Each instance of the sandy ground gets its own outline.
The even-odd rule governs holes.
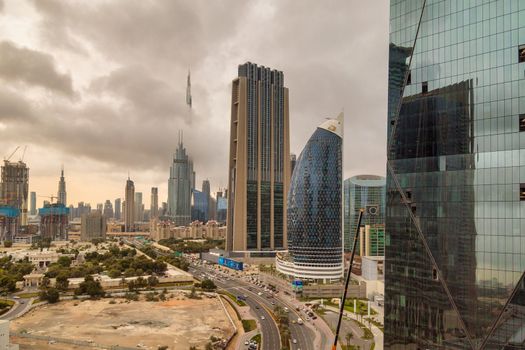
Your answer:
[[[234,331],[222,307],[216,298],[209,299],[205,297],[199,300],[189,299],[179,297],[163,302],[134,301],[127,303],[122,299],[115,299],[117,304],[109,304],[110,299],[104,299],[97,301],[66,301],[53,305],[48,305],[32,310],[27,314],[11,323],[11,331],[19,332],[24,330],[31,334],[50,336],[62,338],[89,341],[106,346],[115,345],[145,349],[155,349],[159,346],[166,345],[171,349],[188,349],[192,344],[202,349],[212,335],[222,338],[227,338]],[[72,344],[63,346],[58,344],[49,345],[49,349],[73,349]],[[32,339],[24,339],[19,342],[25,344],[39,342]],[[43,349],[48,347],[31,347],[21,346],[21,349]]]

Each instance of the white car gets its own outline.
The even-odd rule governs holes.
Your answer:
[[[265,316],[261,316],[261,320],[265,320]]]
[[[244,345],[249,345],[250,344],[248,340],[247,339],[244,343]]]
[[[293,344],[297,344],[297,340],[295,339],[293,339],[292,342]]]
[[[256,293],[260,296],[263,294],[260,292]]]

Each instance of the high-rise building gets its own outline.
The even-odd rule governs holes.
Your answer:
[[[377,229],[376,225],[384,225],[386,178],[375,175],[358,175],[344,180],[344,239],[346,252],[351,252],[355,235],[358,217],[360,209],[365,209],[361,224],[362,229],[367,225],[371,225]],[[371,249],[375,251],[384,251],[384,247],[378,249],[378,247]],[[356,253],[361,255],[360,246],[358,243]],[[373,240],[373,241],[384,245],[384,242]],[[365,238],[364,234],[361,238]]]
[[[156,187],[152,187],[151,190],[150,212],[150,220],[158,217],[159,215],[159,211],[158,213],[159,208],[158,201],[158,188]]]
[[[66,184],[64,176],[64,170],[62,167],[61,172],[61,174],[58,187],[57,198],[58,203],[64,204],[64,206],[67,206]]]
[[[208,221],[210,217],[211,205],[211,194],[210,183],[208,179],[204,180],[203,179],[202,188],[202,193],[204,194],[207,203],[204,215],[205,220],[202,222],[206,222]]]
[[[116,220],[121,220],[121,198],[116,198],[114,202],[114,216]]]
[[[205,193],[194,189],[192,192],[192,210],[191,221],[199,221],[203,223],[207,221],[208,199]]]
[[[133,181],[128,178],[126,183],[125,194],[125,205],[123,209],[124,214],[125,228],[125,232],[130,232],[134,231],[135,223],[135,204],[134,200],[135,194],[135,190]]]
[[[290,154],[290,176],[292,176],[294,171],[297,159],[295,154]]]
[[[106,216],[101,214],[98,212],[93,213],[85,214],[81,216],[81,233],[80,237],[81,241],[90,241],[97,238],[106,239],[106,232],[107,220]]]
[[[104,204],[104,207],[103,214],[107,220],[108,219],[113,218],[114,214],[113,206],[110,200],[106,200]]]
[[[230,251],[272,251],[285,249],[287,240],[286,217],[286,206],[290,177],[289,120],[288,88],[284,87],[284,76],[282,72],[248,62],[238,67],[238,77],[233,80],[232,91],[229,169],[229,178],[228,187],[230,192],[228,205],[226,249]]]
[[[217,192],[217,196],[216,209],[217,207],[216,214],[216,219],[219,223],[223,224],[226,222],[227,214],[228,199],[223,195],[223,192]]]
[[[15,208],[20,211],[20,219],[19,223],[23,226],[27,225],[28,203],[29,186],[28,182],[29,174],[29,170],[23,161],[13,162],[4,159],[4,164],[1,168],[0,199],[0,204]]]
[[[97,203],[96,210],[97,211],[101,214],[103,214],[103,209],[104,207],[102,203]]]
[[[288,253],[282,252],[277,253],[276,266],[278,271],[296,278],[325,281],[337,281],[343,277],[343,212],[342,208],[343,192],[342,170],[343,166],[342,148],[343,144],[343,113],[335,119],[329,119],[323,122],[312,135],[298,158],[295,170],[292,176],[288,200]]]
[[[519,1],[394,0],[390,6],[390,38],[388,120],[389,136],[388,140],[385,277],[385,349],[525,349],[525,247],[524,204],[525,198],[523,144],[525,125],[525,2]]]
[[[37,214],[36,203],[36,192],[30,192],[30,215],[34,216],[35,215]]]
[[[135,198],[134,196],[135,202],[135,221],[138,222],[142,222],[144,218],[144,209],[142,200],[143,196],[142,197],[142,192],[135,192]]]
[[[178,226],[187,226],[191,221],[191,192],[194,187],[195,179],[195,174],[193,170],[193,163],[188,155],[183,145],[182,132],[179,135],[179,140],[178,147],[174,156],[172,164],[170,168],[170,177],[168,183],[168,210],[169,214]]]
[[[40,223],[40,233],[42,238],[48,238],[52,240],[65,241],[68,239],[68,230],[69,208],[65,207],[65,205],[61,203],[54,204],[45,204],[44,207],[39,209]]]

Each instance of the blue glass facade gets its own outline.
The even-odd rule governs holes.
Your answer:
[[[319,127],[311,137],[298,158],[292,178],[288,199],[288,237],[289,253],[296,265],[317,266],[341,266],[342,262],[342,139],[339,135]]]
[[[193,189],[192,193],[192,197],[191,220],[193,221],[197,220],[204,223],[208,220],[207,216],[208,210],[208,197],[206,193]]]
[[[523,278],[525,267],[525,94],[525,1],[517,0],[490,1],[486,0],[459,1],[453,0],[391,0],[390,31],[388,129],[389,133],[386,224],[385,291],[385,349],[525,349],[525,292]]]
[[[361,208],[365,210],[362,220],[362,228],[366,225],[384,225],[386,178],[375,175],[357,175],[344,181],[344,243],[346,252],[351,252],[356,229],[359,212]],[[384,246],[382,247],[374,247],[374,251],[379,252],[384,251]],[[360,254],[359,245],[357,245],[356,253]]]

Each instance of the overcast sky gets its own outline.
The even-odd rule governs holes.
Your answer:
[[[210,178],[213,192],[227,184],[231,81],[237,76],[237,65],[249,61],[283,71],[290,98],[291,151],[298,155],[318,124],[326,117],[335,116],[345,108],[345,145],[344,178],[363,173],[385,175],[388,36],[388,0],[307,1],[303,0],[247,1],[208,0],[204,1],[148,1],[142,0],[98,1],[0,0],[0,147],[6,157],[18,146],[28,146],[24,159],[30,168],[30,190],[41,196],[56,195],[61,164],[65,166],[68,204],[84,201],[94,205],[123,196],[128,170],[137,190],[143,192],[147,207],[151,186],[159,187],[159,202],[166,201],[170,162],[177,143],[178,129],[183,130],[187,151],[193,158],[199,188],[203,179]],[[185,104],[186,75],[191,67],[193,108],[190,112]],[[18,152],[11,160],[18,160],[23,152]],[[39,197],[38,206],[47,198]]]

